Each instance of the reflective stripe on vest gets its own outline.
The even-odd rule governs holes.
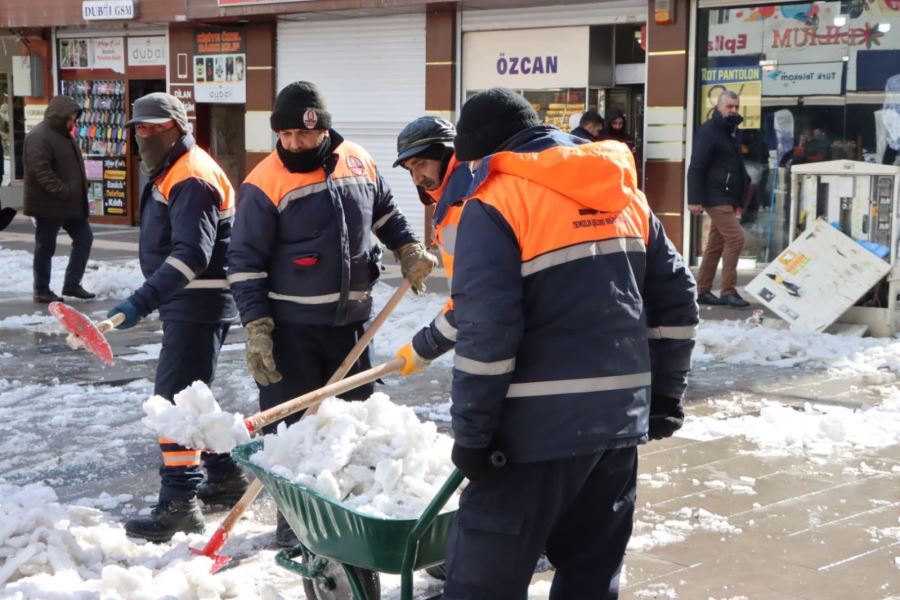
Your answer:
[[[632,389],[651,385],[651,372],[634,374],[569,380],[553,380],[511,384],[507,393],[507,398],[541,396],[546,396]]]
[[[486,375],[491,376],[496,375],[500,375],[514,371],[515,367],[515,357],[508,359],[490,362],[483,362],[462,356],[457,353],[454,357],[454,368],[465,373],[476,375]]]
[[[251,273],[248,272],[244,273],[238,273],[230,274],[226,277],[230,283],[235,283],[257,279],[264,279],[268,277],[267,272],[255,272]]]
[[[435,327],[447,340],[455,342],[457,339],[457,329],[450,324],[446,316],[446,312],[442,312],[435,318],[434,323]]]
[[[225,289],[229,288],[229,283],[227,279],[195,279],[186,285],[186,289]]]
[[[697,325],[689,325],[687,326],[661,326],[648,328],[648,339],[695,339],[698,327]]]
[[[272,299],[308,305],[314,305],[331,303],[340,301],[340,293],[327,294],[314,296],[303,296],[289,295],[273,292],[269,292],[268,297]],[[352,301],[360,301],[368,299],[371,295],[367,292],[351,291],[348,295],[348,299]]]
[[[545,269],[585,258],[602,255],[609,255],[617,253],[634,252],[645,253],[646,249],[642,239],[634,238],[616,238],[606,240],[581,243],[542,254],[522,264],[521,271],[523,278]]]

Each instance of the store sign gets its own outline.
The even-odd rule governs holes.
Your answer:
[[[121,216],[127,213],[126,183],[127,179],[125,158],[120,157],[103,159],[103,214]]]
[[[129,66],[165,66],[167,61],[167,48],[165,36],[148,36],[146,37],[132,37],[128,39],[128,57],[127,61]]]
[[[588,82],[589,52],[589,27],[571,27],[563,28],[481,32],[465,33],[463,41],[463,75],[465,88],[469,90],[484,89],[496,86],[533,89],[567,87],[586,87]]]
[[[109,38],[94,38],[92,41],[92,68],[102,69],[109,69],[123,74],[125,70],[125,47],[124,38],[120,37],[111,37]]]
[[[169,87],[169,93],[179,99],[184,106],[189,122],[189,127],[193,132],[193,125],[196,120],[196,106],[194,96],[194,87],[189,85],[183,85],[171,84]]]
[[[273,4],[277,3],[280,4],[284,4],[302,2],[307,2],[312,0],[218,0],[218,5],[221,7],[235,6],[250,5]]]
[[[701,111],[700,122],[710,119],[719,97],[723,92],[730,91],[736,93],[740,99],[740,113],[744,120],[741,127],[748,129],[760,129],[761,92],[760,69],[759,65],[701,68],[701,96],[703,100],[700,106]]]
[[[43,120],[44,114],[49,105],[45,104],[28,104],[24,106],[24,130],[25,134],[29,133],[33,128]]]
[[[95,20],[126,20],[135,18],[135,8],[133,0],[84,0],[82,3],[82,15],[83,19],[88,21]]]
[[[857,58],[860,51],[869,52],[868,61],[873,64],[885,64],[895,60],[889,53],[900,49],[900,0],[855,0],[848,2],[833,1],[796,4],[776,4],[728,9],[711,9],[707,41],[708,57],[747,56],[796,65],[803,63],[833,63],[844,60],[847,64],[846,89],[857,90]],[[864,84],[863,89],[872,89]],[[883,53],[883,59],[876,56]]]
[[[246,60],[244,31],[239,28],[216,28],[195,31],[194,50],[194,101],[200,103],[246,103]]]
[[[842,91],[842,85],[844,66],[844,61],[839,62],[790,65],[779,65],[773,70],[765,74],[762,81],[762,95],[771,96],[832,95],[840,95]]]

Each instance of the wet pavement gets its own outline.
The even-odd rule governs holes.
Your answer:
[[[642,446],[634,549],[628,552],[622,598],[755,599],[900,599],[900,446],[860,450],[848,457],[767,456],[742,435],[702,441],[676,437]],[[112,368],[70,349],[51,325],[0,330],[0,374],[18,405],[0,405],[7,425],[0,427],[2,438],[22,440],[19,445],[0,445],[0,475],[13,483],[49,480],[63,501],[104,493],[134,495],[134,502],[110,510],[123,516],[146,505],[141,499],[156,494],[158,451],[149,433],[140,426],[140,402],[151,388],[155,360],[139,358],[161,340],[160,322],[149,318],[132,330],[112,332],[108,337],[117,359]],[[800,408],[805,402],[854,408],[882,402],[882,390],[897,384],[892,374],[838,377],[816,369],[702,364],[693,372],[686,400],[689,416],[708,415],[727,406],[734,416],[757,414],[764,398]],[[226,409],[253,412],[256,391],[244,369],[242,348],[234,346],[221,353],[216,395]],[[388,379],[386,391],[396,401],[412,405],[437,404],[449,394],[449,369],[436,367],[405,380]],[[128,261],[137,256],[137,230],[129,227],[95,226],[94,261]],[[54,420],[59,401],[40,397],[42,386],[96,386],[81,411],[64,411],[66,418]],[[0,285],[0,318],[47,311],[27,296],[5,292]],[[0,237],[3,248],[33,250],[31,223],[19,217]],[[99,320],[115,301],[73,302],[73,306]],[[744,318],[751,311],[704,307],[703,319]],[[238,326],[229,335],[226,344],[240,344],[245,336]],[[272,512],[265,503],[253,518],[268,523]],[[88,460],[75,457],[87,447],[97,447],[98,456]],[[62,234],[57,254],[67,253],[66,236]],[[430,282],[430,291],[442,291],[445,281]],[[397,281],[396,268],[389,267],[387,281]],[[14,392],[34,385],[34,396]],[[670,538],[652,534],[667,531]],[[698,525],[686,529],[678,523]]]

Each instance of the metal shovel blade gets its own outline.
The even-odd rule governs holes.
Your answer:
[[[101,358],[107,365],[111,365],[113,361],[113,354],[111,348],[104,335],[88,317],[70,306],[61,302],[51,302],[48,308],[50,313],[54,315],[66,331],[72,335],[91,352]]]

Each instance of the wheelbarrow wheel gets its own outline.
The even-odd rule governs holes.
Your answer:
[[[321,578],[313,579],[303,579],[304,592],[308,600],[356,600],[353,594],[353,590],[343,565],[337,562],[329,560],[322,574],[333,582],[334,586],[331,590]],[[381,600],[380,580],[377,572],[372,571],[358,567],[349,566],[361,584],[366,597],[359,600]]]

